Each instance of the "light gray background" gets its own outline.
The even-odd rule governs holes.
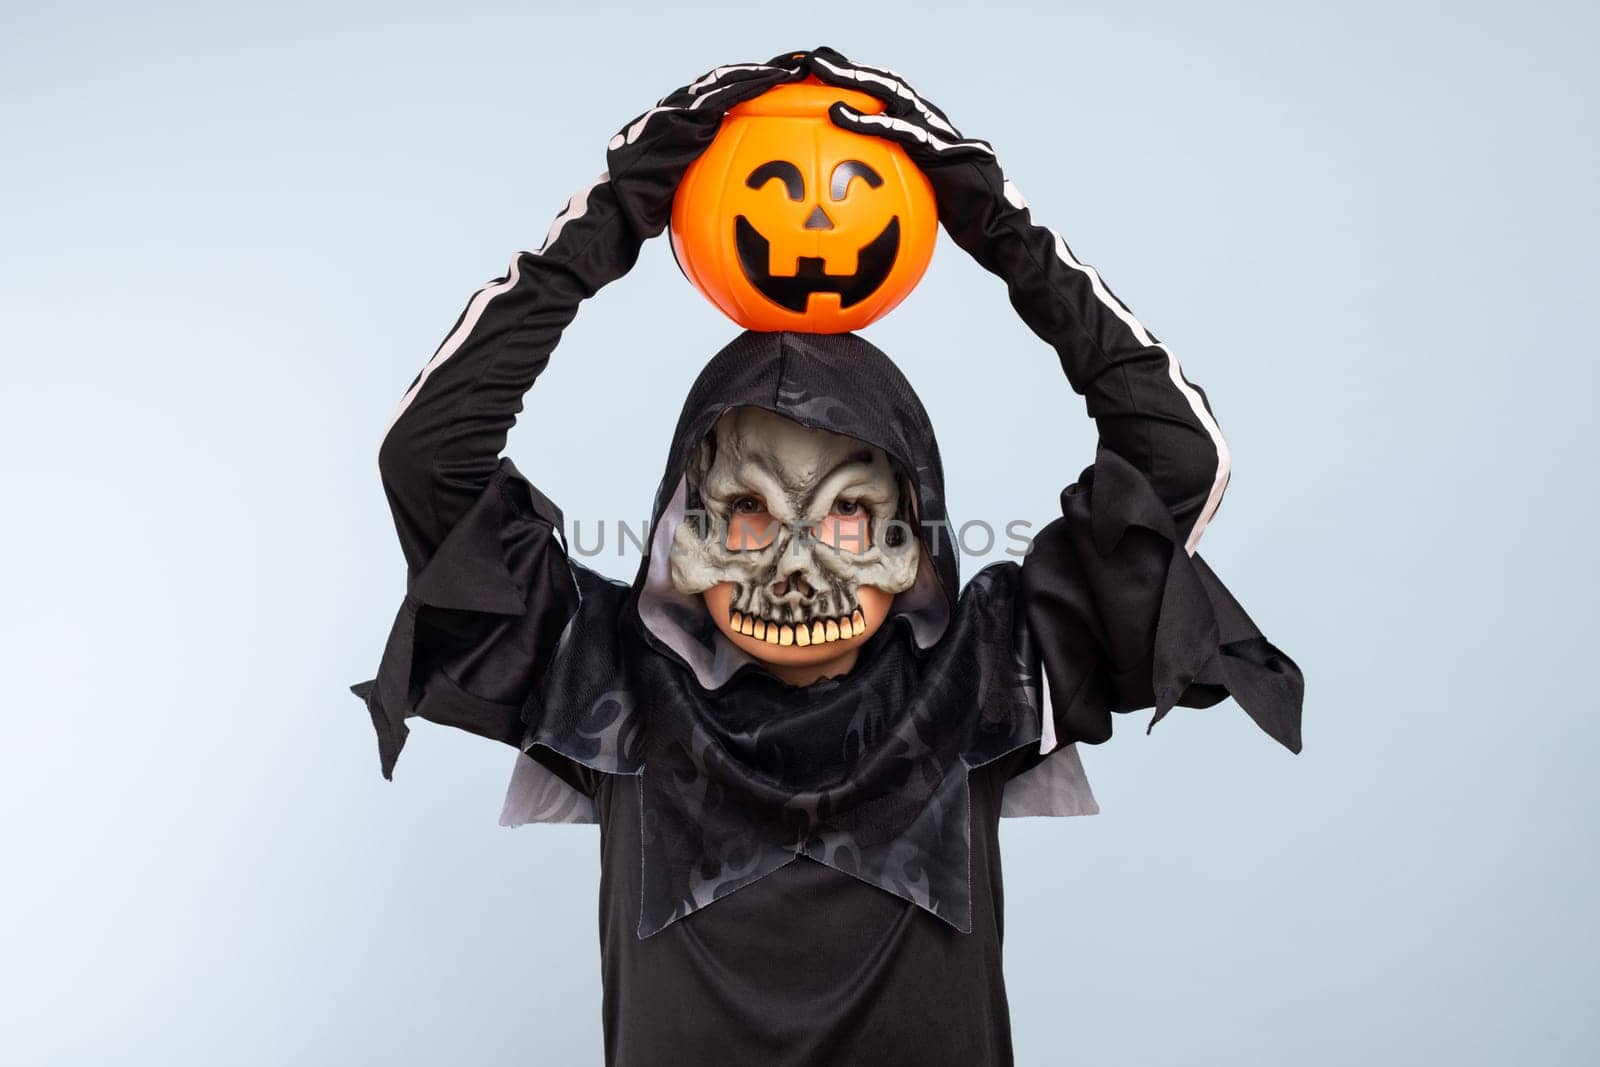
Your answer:
[[[1236,456],[1235,481],[1202,552],[1309,679],[1304,756],[1278,751],[1233,705],[1176,715],[1149,738],[1138,715],[1085,757],[1104,815],[1007,824],[1007,973],[1020,1064],[1583,1064],[1597,1056],[1593,632],[1596,18],[1591,4],[928,5],[867,6],[505,5],[6,5],[0,30],[0,230],[5,710],[0,721],[0,1060],[44,1064],[599,1064],[595,831],[495,827],[511,750],[422,724],[390,785],[349,682],[371,676],[404,579],[374,467],[378,437],[396,401],[469,297],[600,168],[608,135],[662,94],[714,64],[823,43],[902,70],[967,132],[990,139],[1041,218],[1064,232],[1206,387]],[[869,334],[914,378],[941,434],[955,515],[1040,520],[1092,454],[1092,429],[1045,349],[1015,321],[1001,286],[944,242],[921,290]],[[658,240],[634,274],[587,305],[534,394],[509,453],[573,517],[643,516],[685,385],[734,330],[686,286]]]

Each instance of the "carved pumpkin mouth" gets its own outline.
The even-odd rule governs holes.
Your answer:
[[[870,296],[882,286],[895,262],[899,250],[900,230],[898,217],[892,218],[880,234],[859,250],[857,272],[847,275],[826,274],[824,258],[799,256],[795,275],[772,275],[770,268],[770,243],[742,214],[735,218],[735,241],[741,267],[746,278],[761,295],[790,311],[804,313],[811,293],[839,293],[841,309],[847,309]]]

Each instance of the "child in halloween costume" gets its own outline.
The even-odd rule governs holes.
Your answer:
[[[1293,663],[1266,640],[1193,550],[1227,484],[1228,455],[1202,392],[1057,235],[1036,225],[984,143],[963,138],[898,77],[821,49],[718,70],[664,99],[611,140],[607,173],[567,204],[542,245],[481,290],[406,394],[381,446],[380,470],[409,566],[409,586],[374,681],[356,687],[371,712],[387,777],[415,714],[519,747],[504,821],[597,821],[602,834],[601,932],[607,1064],[1010,1064],[1012,1055],[1001,965],[999,816],[1093,811],[1072,743],[1108,739],[1114,711],[1211,705],[1231,694],[1269,735],[1298,751],[1301,678]],[[631,586],[601,578],[564,553],[559,511],[499,452],[523,400],[582,300],[630,269],[644,240],[665,228],[678,178],[711,139],[728,106],[809,75],[884,99],[878,117],[835,106],[835,123],[900,142],[932,181],[944,225],[961,247],[1005,281],[1022,319],[1053,348],[1100,430],[1095,463],[1061,494],[1062,515],[1042,530],[1025,561],[987,567],[960,590],[936,439],[913,389],[886,356],[855,334],[743,333],[709,362],[691,389],[666,458],[646,556]],[[839,651],[817,680],[765,661],[766,649],[795,650],[802,627],[810,645]],[[742,543],[737,532],[758,511],[784,532]],[[793,524],[820,522],[834,533],[795,543]],[[840,542],[839,529],[861,522],[866,544]]]

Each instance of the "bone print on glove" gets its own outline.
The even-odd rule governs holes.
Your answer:
[[[1025,200],[1001,171],[994,148],[986,141],[963,136],[938,107],[932,104],[895,71],[852,62],[830,48],[820,47],[806,57],[807,71],[828,84],[855,89],[884,102],[884,112],[866,115],[839,101],[830,108],[830,118],[841,127],[865,135],[884,138],[900,145],[928,178],[935,192],[941,222],[956,243],[992,272],[1005,276],[992,247],[995,226],[1022,212],[1022,225],[1028,225]]]
[[[753,98],[782,83],[800,80],[806,76],[803,51],[782,54],[767,63],[740,63],[721,66],[667,95],[656,105],[625,125],[608,143],[608,173],[623,211],[641,240],[659,234],[669,222],[673,199],[685,170],[707,148],[716,135],[726,111],[738,104]]]

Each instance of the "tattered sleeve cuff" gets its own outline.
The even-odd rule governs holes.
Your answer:
[[[1116,453],[1101,449],[1094,466],[1062,494],[1062,517],[1042,529],[1022,567],[1026,611],[1053,695],[1056,733],[1061,741],[1103,742],[1112,734],[1112,713],[1154,707],[1151,728],[1175,706],[1209,707],[1231,695],[1261,729],[1292,751],[1300,751],[1303,678],[1295,663],[1267,640],[1201,557],[1189,555],[1169,511],[1141,472]]]
[[[514,686],[529,681],[575,604],[565,555],[556,539],[561,513],[518,473],[512,462],[503,459],[497,473],[410,584],[392,625],[375,678],[350,687],[367,705],[377,738],[382,772],[389,779],[409,732],[405,719],[414,715],[510,744],[519,744],[524,732],[523,701]],[[464,676],[486,680],[469,688],[457,679]],[[432,624],[419,627],[419,613],[426,611]]]

